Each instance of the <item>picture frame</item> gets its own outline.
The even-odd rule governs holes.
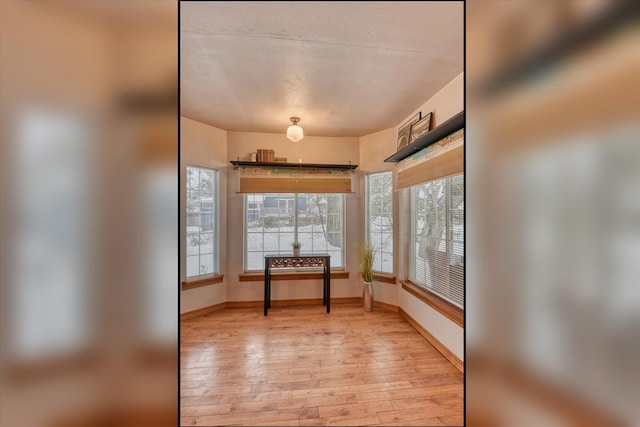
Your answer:
[[[432,113],[430,112],[418,121],[411,125],[409,139],[409,144],[413,143],[416,140],[431,130],[430,129]]]
[[[398,130],[397,151],[399,151],[405,147],[409,144],[410,133],[412,125],[419,121],[421,117],[421,112],[418,112],[411,118],[406,122],[400,126]]]

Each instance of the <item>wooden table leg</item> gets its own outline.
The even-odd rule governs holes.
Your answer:
[[[323,271],[323,306],[326,306],[327,298],[326,292],[327,288],[326,273],[326,266]]]
[[[272,287],[271,268],[269,268],[268,279],[268,307],[270,310],[271,306],[271,293]]]

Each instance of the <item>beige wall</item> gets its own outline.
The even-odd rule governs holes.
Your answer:
[[[180,224],[186,224],[184,215],[186,203],[185,185],[186,181],[186,165],[192,165],[212,168],[219,170],[219,189],[220,193],[219,214],[219,272],[225,275],[225,280],[221,283],[188,290],[181,292],[180,311],[182,313],[225,302],[226,298],[227,274],[226,270],[227,260],[226,243],[228,239],[227,230],[227,158],[227,132],[216,128],[181,116],[180,121],[181,128],[180,159]],[[183,281],[186,276],[186,255],[184,250],[181,250],[180,277]],[[181,226],[180,233],[180,240],[181,246],[186,239],[186,230]]]
[[[431,129],[435,128],[464,109],[464,73],[460,73],[457,77],[452,80],[433,96],[404,119],[399,125],[403,123],[419,111],[422,112],[423,118],[427,113],[432,112],[431,125]]]
[[[280,134],[244,132],[238,132],[228,131],[228,160],[248,160],[249,153],[254,152],[259,148],[274,149],[276,157],[287,157],[288,162],[296,163],[300,160],[305,163],[349,164],[347,163],[358,164],[359,156],[358,137],[323,137],[305,136],[303,140],[295,143],[287,139],[284,133]]]
[[[304,163],[341,164],[358,164],[359,152],[359,142],[357,137],[320,137],[306,136],[302,141],[294,143],[286,139],[285,134],[250,133],[246,132],[228,132],[228,160],[247,160],[249,153],[254,152],[259,148],[273,149],[277,157],[287,157],[288,162],[295,163],[300,159]],[[251,282],[239,282],[239,274],[243,273],[243,248],[244,240],[243,195],[236,192],[237,186],[236,171],[230,168],[228,184],[228,237],[227,243],[228,263],[228,274],[225,278],[227,283],[227,301],[263,301],[263,283],[259,281]],[[332,298],[353,297],[361,297],[361,287],[357,280],[359,270],[358,247],[350,242],[360,241],[361,216],[356,214],[359,210],[360,192],[345,195],[346,214],[345,218],[346,246],[345,267],[350,273],[349,279],[332,279]],[[307,280],[303,282],[287,281],[274,282],[272,293],[272,300],[322,298],[322,280]]]

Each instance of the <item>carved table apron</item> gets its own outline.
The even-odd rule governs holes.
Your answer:
[[[264,293],[264,315],[268,315],[268,309],[271,308],[271,271],[275,268],[292,268],[303,267],[308,268],[319,267],[323,267],[323,306],[325,306],[328,314],[330,311],[330,255],[326,254],[308,254],[296,256],[290,255],[276,255],[270,254],[265,256]]]

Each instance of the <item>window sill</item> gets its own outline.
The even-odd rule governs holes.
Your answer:
[[[323,272],[288,272],[286,273],[271,273],[271,280],[308,280],[323,279]],[[264,273],[245,273],[239,275],[239,281],[243,282],[248,281],[259,281],[264,282]],[[330,276],[331,279],[349,279],[349,271],[331,271]]]
[[[396,284],[396,276],[383,273],[380,273],[374,272],[373,277],[374,281],[388,283],[392,284]]]
[[[458,307],[429,291],[419,286],[408,280],[401,280],[402,288],[430,306],[443,315],[454,322],[459,326],[464,327],[464,310]]]
[[[217,274],[219,275],[214,275],[200,276],[196,278],[186,280],[181,283],[182,287],[182,290],[186,290],[214,284],[223,282],[224,278],[224,274]]]

